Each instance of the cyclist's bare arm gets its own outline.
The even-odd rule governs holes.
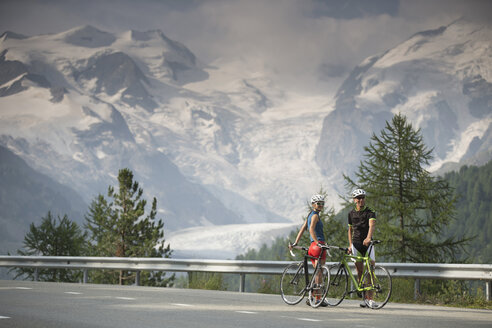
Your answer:
[[[299,241],[307,227],[307,218],[301,227],[296,238],[295,242],[292,244],[289,243],[289,247],[290,251],[292,249],[291,246],[293,246],[297,245]]]
[[[373,233],[375,229],[376,220],[374,219],[370,219],[369,222],[369,229],[368,234],[366,238],[363,242],[363,243],[365,246],[369,246],[370,242],[371,242]]]

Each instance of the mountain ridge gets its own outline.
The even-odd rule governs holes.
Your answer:
[[[298,222],[305,213],[305,203],[311,194],[322,188],[328,192],[328,206],[339,207],[339,195],[344,195],[342,173],[350,174],[361,160],[362,148],[394,113],[402,111],[417,128],[422,128],[425,140],[436,152],[436,159],[429,168],[434,171],[442,164],[491,157],[490,77],[486,72],[492,65],[485,55],[490,54],[489,27],[472,26],[461,20],[442,28],[418,33],[395,47],[361,61],[339,88],[334,99],[302,95],[277,87],[265,72],[246,70],[242,61],[205,65],[184,45],[168,38],[160,31],[108,33],[89,26],[82,26],[63,33],[23,38],[3,37],[0,41],[0,72],[14,70],[0,85],[0,144],[14,151],[35,169],[78,190],[86,202],[115,182],[117,171],[125,166],[132,169],[148,197],[157,196],[160,214],[172,235],[183,229],[231,224],[287,223]]]
[[[372,133],[378,133],[383,127],[385,121],[391,119],[392,115],[399,112],[405,115],[414,126],[421,129],[425,143],[434,149],[435,160],[429,169],[433,172],[446,162],[455,162],[484,153],[490,153],[492,146],[489,140],[492,121],[491,82],[492,77],[488,72],[492,64],[490,59],[491,39],[486,36],[492,36],[491,28],[477,27],[459,19],[449,25],[432,30],[417,33],[397,46],[378,55],[370,57],[352,71],[349,77],[337,92],[335,108],[325,119],[316,156],[317,162],[323,170],[335,167],[341,172],[350,173],[358,164],[357,154],[362,153],[362,147],[369,142]],[[325,149],[336,149],[337,145],[343,145],[342,140],[346,140],[345,144],[351,144],[349,156],[345,153],[341,164],[330,160],[331,153]],[[348,151],[346,147],[338,146],[337,155]]]
[[[0,174],[2,181],[0,189],[0,208],[1,206],[0,218],[3,228],[0,233],[0,253],[5,254],[9,252],[13,253],[22,246],[23,237],[28,231],[30,223],[39,224],[42,218],[50,211],[54,217],[67,215],[73,221],[82,227],[84,223],[84,215],[87,209],[87,205],[75,191],[68,187],[57,182],[45,175],[39,173],[28,166],[26,162],[5,147],[0,146]]]

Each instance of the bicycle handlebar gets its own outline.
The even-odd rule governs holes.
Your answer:
[[[323,245],[322,247],[328,249],[334,249],[342,251],[347,253],[349,250],[349,248],[347,248],[336,246],[327,246]],[[370,247],[374,245],[378,244],[382,242],[381,240],[371,240],[371,241],[368,247]]]
[[[308,248],[301,246],[294,245],[289,243],[289,250],[290,254],[294,257],[297,256],[292,252],[292,248],[296,249],[300,249],[304,251],[308,251]]]
[[[333,249],[339,250],[341,251],[348,252],[348,248],[341,247],[335,246],[328,246],[328,248]]]
[[[309,248],[301,246],[293,245],[289,243],[289,251],[292,256],[295,257],[295,255],[292,251],[292,249],[300,249],[307,252],[309,249]],[[319,247],[326,250],[328,254],[326,255],[331,256],[330,252],[329,254],[329,249],[334,246],[330,246],[322,244],[318,244]]]
[[[334,249],[342,251],[348,254],[349,248],[347,248],[336,246],[331,246],[322,244],[318,244],[319,247],[326,250],[328,254],[327,255],[331,256],[329,252],[330,249]],[[308,251],[308,248],[301,246],[294,245],[289,243],[289,250],[290,254],[294,257],[296,256],[292,251],[292,249],[300,249],[304,251]],[[371,240],[371,241],[368,247],[378,244],[382,242],[381,240]]]

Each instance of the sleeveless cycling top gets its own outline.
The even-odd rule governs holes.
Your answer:
[[[319,219],[315,227],[315,233],[317,237],[318,241],[325,241],[325,239],[323,231],[323,224],[321,220],[322,219]],[[311,219],[314,214],[318,214],[319,217],[319,212],[313,210],[309,215],[307,220],[308,220],[307,228],[309,232],[309,230],[311,226]],[[310,238],[311,242],[315,242],[314,241],[310,234]]]

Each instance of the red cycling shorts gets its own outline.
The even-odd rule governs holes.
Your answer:
[[[323,251],[323,256],[322,254],[321,260],[325,261],[326,259],[326,251],[323,250],[319,247],[318,248],[317,243],[324,244],[326,243],[322,241],[317,241],[319,242],[312,242],[310,246],[308,251],[308,255],[315,257],[318,257],[322,251]],[[313,259],[310,259],[314,267],[315,264],[315,260]]]

